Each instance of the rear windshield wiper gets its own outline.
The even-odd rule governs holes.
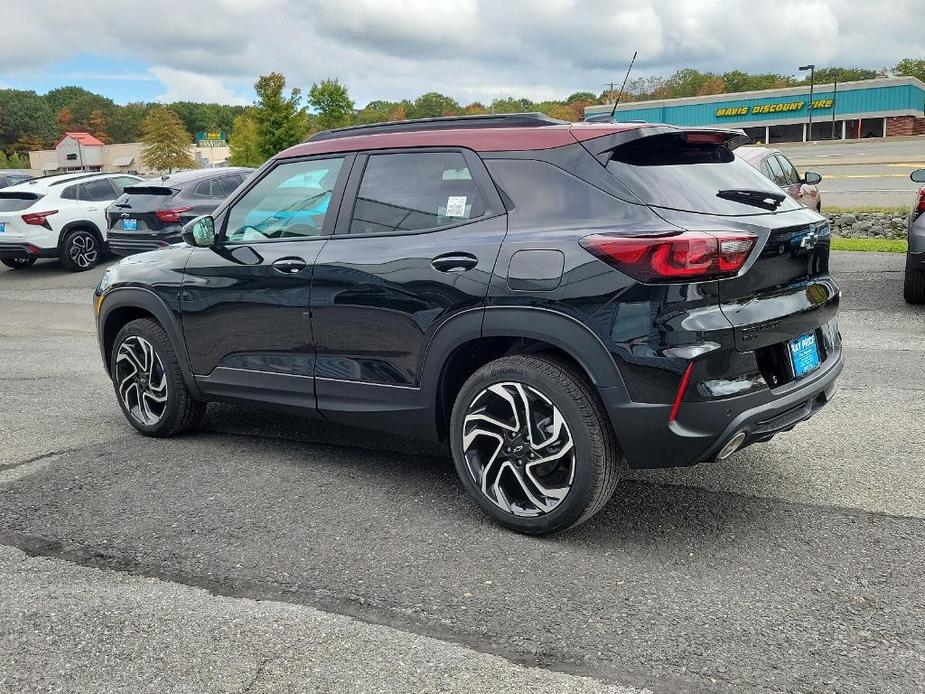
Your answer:
[[[784,194],[759,190],[745,189],[729,189],[725,190],[721,190],[717,193],[717,197],[735,201],[765,209],[772,211],[777,209],[786,198]]]

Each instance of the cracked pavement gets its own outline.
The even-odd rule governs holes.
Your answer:
[[[925,490],[921,433],[925,415],[925,311],[906,306],[901,299],[902,255],[841,253],[833,255],[833,269],[844,293],[840,318],[847,360],[837,398],[813,420],[718,465],[631,474],[604,511],[579,529],[545,540],[514,535],[491,525],[467,500],[443,451],[408,441],[254,409],[212,405],[203,430],[174,440],[145,440],[124,423],[102,370],[88,297],[99,271],[73,276],[46,262],[24,273],[0,271],[0,691],[399,691],[920,692],[925,678]]]

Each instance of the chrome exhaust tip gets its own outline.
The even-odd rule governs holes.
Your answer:
[[[727,459],[739,449],[744,442],[747,436],[747,432],[744,430],[740,430],[725,444],[716,457],[716,461],[721,462]]]

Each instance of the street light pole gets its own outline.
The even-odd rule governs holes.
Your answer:
[[[812,110],[814,87],[814,74],[815,64],[809,64],[804,66],[800,66],[798,69],[802,71],[809,70],[811,74],[810,77],[811,81],[810,86],[808,127],[809,128],[808,139],[812,141],[812,117],[813,115]]]

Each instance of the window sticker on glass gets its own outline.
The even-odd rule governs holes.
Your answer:
[[[466,208],[467,196],[448,196],[445,214],[446,217],[466,217]]]

